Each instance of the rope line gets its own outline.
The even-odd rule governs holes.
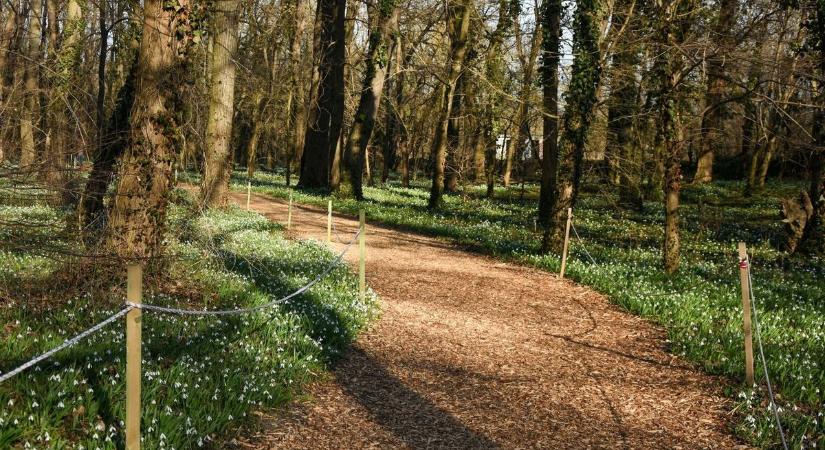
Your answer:
[[[571,227],[577,240],[581,246],[582,249],[592,264],[595,265],[597,264],[593,257],[589,253],[584,245],[583,241],[580,237],[578,233],[572,220],[571,221]]]
[[[126,305],[133,308],[154,311],[167,314],[210,316],[246,314],[266,309],[285,302],[303,293],[319,282],[335,268],[340,263],[347,252],[357,240],[361,232],[360,228],[355,234],[352,239],[330,264],[313,279],[303,286],[295,291],[281,298],[259,305],[253,307],[221,310],[198,310],[173,308],[149,304],[140,304],[127,301]]]
[[[92,334],[100,330],[126,314],[134,307],[128,306],[81,333],[71,338],[66,340],[58,346],[34,358],[14,369],[1,375],[0,376],[0,383],[4,382],[18,374],[28,369],[49,358],[60,351],[72,346]]]
[[[744,264],[747,271],[748,285],[752,311],[760,357],[761,358],[767,387],[774,416],[779,432],[783,447],[785,450],[789,449],[779,415],[778,408],[776,404],[767,366],[767,362],[764,353],[761,337],[761,331],[758,319],[755,297],[753,291],[749,258],[747,255],[744,259],[740,261],[740,267]]]

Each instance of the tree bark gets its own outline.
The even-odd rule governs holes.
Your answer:
[[[369,39],[369,46],[365,61],[365,73],[359,103],[349,133],[344,153],[347,160],[346,168],[344,174],[355,198],[359,200],[363,200],[363,177],[367,148],[373,132],[377,112],[381,101],[388,63],[387,57],[389,53],[387,49],[391,31],[395,28],[397,14],[394,1],[390,0],[368,5],[368,9],[372,26]]]
[[[343,119],[344,105],[345,24],[346,0],[319,0],[317,13],[318,31],[315,41],[315,51],[317,55],[317,84],[312,88],[316,91],[310,104],[310,111],[301,161],[301,171],[299,183],[300,187],[329,189],[331,185],[331,170],[339,143]]]
[[[184,0],[178,0],[177,7],[165,7],[162,0],[144,0],[143,29],[138,55],[134,104],[131,113],[128,148],[121,159],[120,177],[109,216],[109,223],[103,246],[125,259],[145,259],[160,256],[163,251],[163,233],[165,228],[168,197],[172,182],[172,172],[178,135],[174,112],[182,106],[177,87],[189,73],[186,66],[187,24],[178,21],[187,19],[190,5]]]
[[[236,73],[234,60],[237,52],[238,42],[238,28],[239,0],[217,0],[214,5],[215,34],[210,66],[211,76],[209,114],[207,123],[203,178],[200,190],[200,199],[202,207],[224,207],[227,203],[230,179],[233,166],[233,154],[231,149],[232,131],[234,111],[234,94]]]
[[[542,172],[538,211],[538,222],[543,226],[544,232],[542,251],[546,252],[550,250],[549,236],[552,231],[552,211],[555,204],[554,200],[557,176],[559,151],[558,146],[558,95],[561,29],[560,22],[562,11],[562,0],[545,0],[542,11],[541,21],[542,31],[542,62],[540,70],[543,92],[543,111]]]
[[[450,38],[450,49],[448,63],[446,83],[442,84],[439,97],[440,105],[439,117],[433,141],[432,153],[433,163],[433,176],[428,206],[432,209],[440,208],[444,189],[445,169],[448,146],[448,131],[457,84],[463,70],[463,65],[467,50],[467,39],[469,31],[470,14],[472,7],[472,0],[450,0],[447,5],[447,27]]]

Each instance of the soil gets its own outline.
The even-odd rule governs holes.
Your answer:
[[[667,336],[663,329],[618,308],[597,292],[546,272],[464,251],[444,241],[370,224],[367,217],[367,283],[381,298],[381,318],[359,337],[326,380],[310,385],[305,398],[282,411],[260,413],[259,427],[234,441],[235,448],[285,449],[436,448],[682,448],[743,448],[730,431],[730,404],[721,391],[727,381],[707,375],[667,351]],[[295,206],[290,236],[326,240],[326,212],[320,208]],[[286,223],[287,207],[282,201],[253,194],[251,208],[276,221]],[[354,218],[335,215],[336,231],[347,242],[358,226]],[[355,246],[346,259],[357,270],[357,251]],[[246,194],[235,193],[232,199],[244,206]]]

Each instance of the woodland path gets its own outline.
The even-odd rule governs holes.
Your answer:
[[[729,404],[721,392],[725,381],[704,374],[667,352],[665,331],[610,304],[604,296],[546,272],[469,253],[441,240],[368,224],[367,235],[367,283],[381,298],[381,318],[359,337],[336,367],[328,380],[309,386],[307,398],[274,415],[264,415],[262,428],[234,441],[237,448],[283,449],[448,448],[737,448],[741,446],[729,431]],[[300,206],[293,209],[292,237],[326,239],[325,210]],[[252,209],[282,223],[286,222],[287,206],[280,200],[253,194]],[[347,241],[357,228],[357,219],[336,215],[335,222],[342,239]],[[347,261],[357,267],[357,246],[347,254]],[[234,201],[245,205],[246,193],[232,193]]]

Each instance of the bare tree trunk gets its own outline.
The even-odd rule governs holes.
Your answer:
[[[179,107],[180,103],[176,87],[188,74],[186,64],[186,39],[177,39],[177,29],[186,30],[188,24],[179,22],[176,18],[187,17],[188,2],[179,0],[180,14],[171,8],[165,8],[162,0],[144,0],[144,21],[141,42],[137,60],[136,88],[130,123],[129,145],[120,162],[120,177],[110,215],[104,246],[124,258],[152,258],[160,255],[163,250],[163,232],[165,228],[168,197],[172,182],[172,170],[176,152],[177,127],[171,107]]]
[[[712,56],[707,60],[708,76],[708,84],[706,96],[706,110],[702,120],[702,131],[701,148],[693,183],[706,183],[712,181],[713,175],[714,147],[719,145],[722,140],[724,123],[728,115],[728,110],[725,99],[727,88],[725,62],[732,48],[736,44],[732,40],[732,30],[735,23],[738,6],[738,0],[721,0],[718,19],[715,25],[711,42],[716,44],[716,48],[711,50]]]
[[[5,19],[3,28],[0,32],[0,111],[6,111],[10,94],[6,76],[11,58],[10,57],[15,48],[15,32],[20,19],[18,11],[20,7],[19,2],[15,1],[8,3],[9,7]],[[4,114],[0,121],[0,162],[4,161],[9,155],[5,152],[7,143],[6,139],[8,114]],[[16,65],[21,63],[15,59]]]
[[[315,48],[317,56],[317,90],[310,104],[310,113],[307,127],[301,164],[301,171],[299,186],[310,188],[320,188],[329,189],[331,184],[331,171],[339,144],[344,112],[344,69],[346,44],[345,39],[345,20],[346,0],[320,0],[317,11],[319,27]]]
[[[95,244],[105,225],[104,197],[114,174],[115,163],[129,145],[129,124],[134,101],[137,64],[133,61],[124,84],[119,90],[115,106],[101,135],[100,146],[97,150],[92,169],[88,177],[80,205],[79,218],[84,241],[88,245]]]
[[[442,85],[440,97],[440,111],[432,146],[433,167],[433,176],[429,202],[429,208],[434,209],[439,208],[444,190],[445,169],[448,146],[448,131],[450,118],[452,113],[453,99],[458,81],[463,69],[463,65],[467,50],[467,39],[469,30],[470,14],[472,7],[472,0],[461,0],[461,4],[455,0],[451,0],[447,5],[447,26],[451,40],[446,84]]]
[[[264,104],[260,91],[256,91],[253,109],[253,116],[252,121],[253,127],[250,139],[247,144],[246,154],[247,178],[253,178],[257,167],[257,159],[259,143],[263,128],[263,123],[262,116]],[[287,101],[289,107],[291,102]],[[288,107],[287,110],[291,109]]]
[[[365,62],[365,73],[359,103],[351,126],[344,153],[347,160],[345,175],[355,198],[359,200],[363,200],[363,176],[366,160],[367,147],[372,135],[386,77],[387,65],[386,56],[390,33],[395,27],[397,16],[394,1],[388,1],[369,5],[368,9],[372,26],[370,33],[368,53]]]
[[[204,159],[204,173],[200,190],[201,204],[205,207],[223,207],[227,204],[230,177],[233,165],[233,156],[231,145],[234,110],[235,67],[234,59],[237,52],[238,42],[238,28],[239,0],[216,0],[215,5],[215,26],[217,33],[214,37],[214,44],[211,56],[211,79],[209,113],[206,134],[206,153]]]
[[[35,120],[40,117],[39,84],[39,66],[41,62],[41,34],[42,4],[41,0],[30,0],[29,17],[29,23],[26,41],[25,53],[26,57],[25,66],[25,73],[24,104],[20,120],[20,129],[21,151],[20,166],[25,171],[30,171],[34,169],[40,139],[35,130]]]
[[[287,185],[291,184],[292,169],[302,157],[307,119],[307,111],[305,85],[301,78],[301,67],[302,57],[301,46],[307,23],[307,16],[304,4],[301,0],[295,0],[293,15],[293,32],[290,38],[290,86],[293,97],[291,114],[293,118],[292,135],[286,166],[286,181]]]
[[[461,171],[460,162],[461,140],[460,142],[462,116],[463,114],[463,101],[466,75],[462,74],[457,80],[455,90],[452,97],[451,114],[448,122],[447,135],[447,155],[445,165],[445,191],[449,193],[456,193],[458,190],[458,183]]]

